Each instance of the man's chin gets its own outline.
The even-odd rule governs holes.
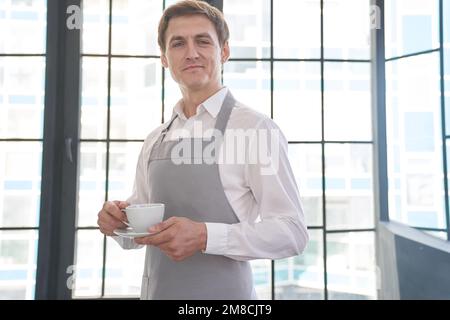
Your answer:
[[[200,81],[196,82],[189,82],[185,83],[185,87],[190,90],[193,91],[198,91],[203,89],[207,87],[208,86],[208,82],[204,81]]]

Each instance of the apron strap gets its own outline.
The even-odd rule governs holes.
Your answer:
[[[160,136],[158,140],[158,144],[162,143],[162,142],[170,128],[174,121],[177,117],[178,116],[176,113],[169,123],[161,132]]]
[[[215,129],[219,130],[222,134],[222,136],[224,136],[226,127],[231,113],[236,101],[230,91],[229,89],[227,95],[225,98],[220,111],[218,115],[216,120]]]
[[[219,112],[216,120],[215,129],[219,130],[224,137],[226,127],[231,113],[236,101],[229,90],[226,96]],[[159,138],[157,144],[161,144],[174,121],[178,116],[176,113],[167,126],[162,130]]]

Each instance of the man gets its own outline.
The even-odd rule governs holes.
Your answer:
[[[280,133],[279,129],[271,119],[235,101],[229,90],[221,85],[221,68],[230,56],[228,27],[220,11],[202,1],[185,0],[167,8],[160,21],[158,38],[163,66],[169,69],[173,78],[179,85],[183,97],[173,109],[173,117],[152,132],[145,141],[138,160],[133,195],[126,201],[106,202],[99,214],[98,224],[102,233],[114,237],[123,248],[130,249],[146,246],[146,259],[141,294],[142,299],[256,299],[249,259],[278,259],[300,254],[305,248],[308,238],[298,191],[288,159],[287,142],[282,134],[261,146],[268,147],[269,162],[249,161],[259,145],[254,135],[247,147],[237,150],[246,160],[242,163],[217,161],[232,144],[228,134],[248,130]],[[120,211],[131,203],[165,203],[164,221],[148,230],[155,234],[145,237],[129,239],[114,236],[114,229],[125,227],[126,216]],[[196,156],[186,156],[174,151],[182,141],[191,146],[200,141],[202,159],[210,145],[202,142],[215,142],[217,148],[208,159],[216,161],[200,161]],[[194,133],[200,124],[202,128],[200,137]],[[207,136],[207,130],[215,133]]]

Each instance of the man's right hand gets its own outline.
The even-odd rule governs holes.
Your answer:
[[[123,223],[123,221],[129,222],[128,221],[125,214],[120,210],[126,208],[129,204],[124,201],[108,201],[104,203],[102,210],[98,214],[98,219],[97,223],[102,233],[108,236],[114,236],[113,230],[120,228],[125,228],[128,226]]]

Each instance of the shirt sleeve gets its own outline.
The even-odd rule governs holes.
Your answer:
[[[257,204],[259,220],[255,221],[242,221],[236,224],[206,223],[207,229],[207,245],[205,253],[210,254],[223,255],[236,260],[267,259],[279,259],[301,254],[305,248],[309,239],[302,206],[298,189],[293,172],[288,159],[288,142],[279,128],[271,119],[266,118],[258,127],[257,133],[249,143],[249,160],[246,164],[245,169],[246,179],[249,187],[253,194]],[[254,159],[258,152],[264,156]],[[266,131],[266,137],[261,133]]]

